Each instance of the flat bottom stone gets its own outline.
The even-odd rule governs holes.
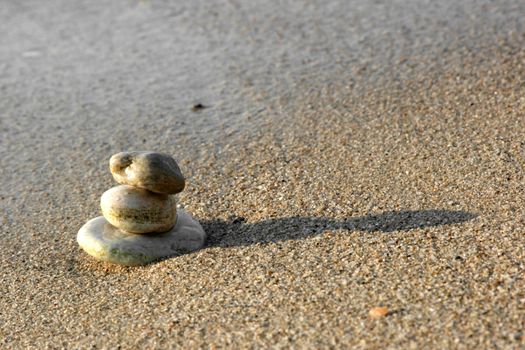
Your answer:
[[[102,216],[90,220],[78,231],[77,241],[81,248],[96,259],[129,266],[144,265],[158,259],[200,249],[204,244],[206,235],[199,222],[180,208],[177,213],[177,220],[175,226],[168,232],[143,235],[126,232],[114,227]]]

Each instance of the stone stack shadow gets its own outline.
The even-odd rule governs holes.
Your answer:
[[[243,217],[233,217],[228,220],[218,220],[200,221],[208,236],[206,245],[209,247],[218,246],[222,247],[243,246],[254,244],[303,239],[320,234],[327,231],[344,229],[352,232],[381,233],[386,234],[401,231],[407,231],[445,225],[459,224],[474,219],[477,215],[465,211],[435,210],[393,211],[340,220],[324,217],[302,217],[298,216],[270,219],[254,223],[246,223]]]

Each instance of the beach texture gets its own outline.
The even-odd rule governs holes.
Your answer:
[[[0,349],[85,348],[188,348],[523,349],[525,342],[525,1],[366,1],[132,1],[0,1]],[[99,202],[103,192],[115,184],[108,170],[110,155],[127,150],[154,150],[175,156],[188,183],[177,199],[180,206],[197,218],[209,236],[205,249],[141,267],[122,267],[93,260],[76,243],[76,233],[87,220],[100,215]]]

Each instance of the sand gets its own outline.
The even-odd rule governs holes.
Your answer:
[[[180,4],[166,1],[0,1],[0,245],[0,348],[290,348],[423,349],[524,348],[525,340],[525,5],[522,1],[298,1],[278,3],[221,1]],[[210,236],[205,249],[135,269],[93,261],[74,241],[79,227],[99,213],[99,196],[114,183],[107,167],[111,154],[133,149],[156,150],[175,155],[189,184],[178,198],[179,204],[199,219]],[[373,307],[387,307],[387,316],[370,317]],[[191,108],[200,102],[206,109]]]

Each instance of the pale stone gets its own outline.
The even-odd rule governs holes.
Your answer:
[[[181,192],[185,186],[185,180],[178,165],[172,157],[164,153],[150,152],[121,152],[110,157],[110,170],[115,180],[119,183],[146,189],[155,193],[175,194]]]
[[[173,196],[155,193],[146,190],[125,185],[119,185],[108,190],[101,196],[101,207],[103,216],[114,226],[123,230],[134,233],[147,233],[164,232],[169,230],[175,225],[176,219],[176,204]]]
[[[177,215],[176,225],[168,232],[146,235],[128,233],[113,226],[102,216],[90,220],[78,231],[77,241],[81,248],[96,259],[129,266],[147,264],[155,260],[196,250],[202,248],[205,242],[206,235],[198,221],[191,217],[191,215],[180,209]]]

